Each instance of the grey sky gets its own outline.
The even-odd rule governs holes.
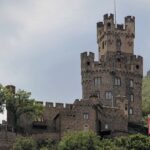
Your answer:
[[[33,97],[39,100],[59,102],[73,102],[74,99],[81,98],[80,63],[80,53],[86,51],[94,51],[97,55],[96,30],[96,24],[98,21],[102,21],[103,14],[108,13],[113,13],[113,0],[1,0],[0,3],[0,82],[5,85],[8,84],[12,84],[17,86],[17,88],[24,89],[32,92],[32,97]],[[150,68],[150,61],[149,56],[150,44],[150,16],[149,18],[150,10],[150,0],[117,0],[117,23],[123,23],[125,15],[134,15],[136,18],[136,40],[135,53],[144,56],[144,73]]]

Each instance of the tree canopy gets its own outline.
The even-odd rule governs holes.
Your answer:
[[[6,104],[7,112],[8,113],[10,113],[13,119],[13,124],[14,131],[16,131],[17,132],[19,128],[19,121],[21,116],[24,115],[29,116],[34,119],[34,117],[36,117],[40,115],[42,115],[43,110],[43,106],[39,104],[33,99],[31,97],[31,93],[23,90],[19,90],[16,92],[14,92],[6,87],[0,87],[0,99],[2,99],[1,101]]]

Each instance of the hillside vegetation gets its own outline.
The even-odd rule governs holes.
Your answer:
[[[148,75],[143,78],[142,93],[142,105],[143,115],[146,116],[149,114],[150,114],[150,75]]]

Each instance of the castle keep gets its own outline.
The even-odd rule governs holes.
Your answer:
[[[125,24],[114,24],[114,14],[109,14],[111,15],[105,14],[103,22],[97,22],[97,41],[98,47],[99,57],[96,62],[94,53],[90,52],[89,53],[85,52],[81,54],[81,66],[82,88],[82,100],[75,100],[73,104],[66,104],[64,107],[64,104],[58,103],[54,106],[54,104],[50,102],[46,102],[44,106],[44,112],[42,118],[35,120],[27,120],[24,115],[20,120],[20,126],[24,127],[25,129],[30,131],[31,134],[39,136],[50,136],[53,138],[60,139],[66,132],[77,131],[87,131],[91,130],[100,135],[108,134],[113,136],[123,134],[129,132],[128,125],[129,123],[140,124],[142,115],[141,108],[142,101],[141,92],[143,72],[143,57],[134,55],[135,22],[135,18],[130,16],[125,17]],[[13,128],[13,123],[12,125],[13,117],[8,109],[7,118],[8,127]],[[14,92],[15,92],[15,86],[7,86]],[[42,104],[44,102],[38,102]]]
[[[98,100],[105,106],[116,106],[116,97],[119,96],[123,98],[126,104],[125,108],[128,113],[128,121],[139,123],[141,120],[141,102],[142,104],[141,97],[142,78],[143,74],[143,57],[134,55],[134,49],[135,27],[135,18],[130,16],[125,17],[125,25],[121,24],[114,25],[114,16],[112,13],[110,16],[106,14],[103,22],[97,22],[97,39],[99,54],[99,60],[94,62],[94,53],[88,53],[86,52],[81,54],[81,63],[82,85],[82,91],[83,99],[87,98],[88,100],[92,95],[96,95]]]

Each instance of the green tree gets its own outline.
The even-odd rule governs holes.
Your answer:
[[[19,138],[17,138],[16,141],[13,145],[13,150],[37,150],[37,146],[36,141],[31,138],[21,137]]]
[[[114,141],[108,140],[103,140],[95,134],[92,132],[73,132],[75,133],[68,134],[63,138],[59,144],[58,149],[61,150],[121,150],[117,147],[116,147],[114,143],[112,142]]]
[[[0,113],[2,113],[4,109],[5,99],[5,92],[4,88],[0,83]]]
[[[19,121],[21,116],[23,115],[30,116],[30,118],[34,118],[42,114],[43,110],[43,106],[35,102],[35,100],[30,98],[31,97],[31,93],[29,92],[27,92],[23,90],[19,90],[15,93],[14,93],[8,89],[6,87],[4,90],[7,110],[12,114],[13,120],[13,127],[15,132],[17,133],[18,130],[20,126],[19,125]]]

